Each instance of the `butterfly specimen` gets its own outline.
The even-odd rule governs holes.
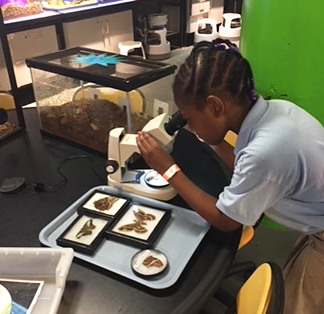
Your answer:
[[[121,226],[117,229],[120,231],[134,231],[137,233],[144,233],[148,231],[146,227],[144,226],[148,224],[144,221],[151,221],[156,219],[156,217],[154,215],[146,213],[142,210],[140,209],[136,209],[138,210],[134,210],[133,213],[135,217],[134,222],[132,223]]]

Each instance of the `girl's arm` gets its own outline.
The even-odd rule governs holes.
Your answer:
[[[178,193],[188,204],[192,208],[212,225],[222,231],[232,231],[241,226],[241,224],[224,215],[216,206],[217,198],[210,195],[202,190],[189,180],[182,171],[179,171],[168,181]],[[138,132],[137,144],[144,159],[150,167],[157,171],[161,175],[173,165],[174,161],[170,154],[166,153],[155,141],[151,136],[144,132]]]

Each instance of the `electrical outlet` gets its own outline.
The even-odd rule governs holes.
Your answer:
[[[131,107],[131,104],[129,104],[128,99],[127,97],[118,97],[118,106],[122,109],[126,111],[128,107]]]
[[[169,104],[165,102],[163,102],[157,99],[154,99],[153,112],[153,117],[155,117],[163,113],[168,113],[169,115]]]
[[[99,89],[95,88],[88,88],[89,98],[90,99],[101,99],[101,91]]]

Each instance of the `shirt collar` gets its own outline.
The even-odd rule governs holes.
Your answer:
[[[235,155],[242,149],[247,146],[248,142],[249,142],[251,133],[254,126],[261,117],[265,112],[266,111],[268,106],[268,102],[261,96],[258,96],[258,99],[247,115],[242,124],[239,132],[238,135],[234,151]]]

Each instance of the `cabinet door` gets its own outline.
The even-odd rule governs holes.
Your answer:
[[[133,40],[133,25],[132,12],[130,11],[126,11],[78,21],[66,23],[63,24],[66,44],[67,48],[78,46],[82,46],[96,49],[119,53],[118,44],[120,41]]]
[[[11,90],[9,78],[5,61],[2,46],[1,42],[0,45],[0,90],[4,90],[8,91]]]
[[[45,54],[56,52],[58,49],[55,27],[53,26],[45,27],[13,33],[7,35],[16,79],[18,87],[31,83],[30,69],[25,65],[25,59]],[[9,90],[11,89],[7,72],[3,56],[0,56],[0,89]],[[0,53],[3,53],[2,48]]]

